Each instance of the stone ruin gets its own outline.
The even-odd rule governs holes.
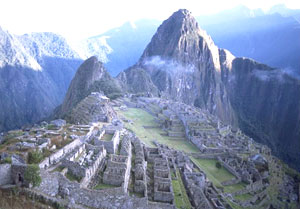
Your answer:
[[[142,194],[145,198],[147,195],[147,180],[146,175],[147,163],[145,160],[144,150],[144,146],[139,139],[134,136],[133,135],[132,140],[134,145],[135,157],[134,166],[135,164],[134,177],[134,192]]]
[[[103,175],[103,183],[120,187],[122,187],[125,192],[127,191],[130,176],[131,164],[131,158],[128,156],[124,156],[111,154],[108,159],[107,166]]]
[[[172,182],[170,174],[170,170],[167,158],[156,158],[154,164],[154,200],[160,202],[164,202],[168,203],[173,204],[174,199],[174,195],[173,191]]]
[[[97,146],[104,146],[108,153],[113,154],[115,154],[118,149],[118,148],[120,141],[120,132],[117,130],[111,130],[104,127],[104,128],[100,130],[96,136],[94,138],[94,145]]]
[[[107,98],[104,94],[97,92],[92,92],[91,94],[81,101],[72,109],[71,113],[67,116],[70,122],[74,123],[75,124],[87,124],[95,122],[111,122],[112,119],[116,117],[116,113],[115,112],[109,104],[109,98]]]
[[[103,146],[95,146],[88,144],[85,143],[75,149],[62,160],[62,166],[68,168],[68,172],[75,176],[79,179],[81,179],[80,183],[83,185],[87,186],[87,185],[89,181],[94,175],[97,169],[101,163],[102,163],[106,156],[106,151]]]

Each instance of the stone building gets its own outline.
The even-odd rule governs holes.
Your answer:
[[[133,135],[132,139],[134,146],[135,155],[135,159],[134,184],[134,191],[137,193],[139,193],[145,196],[147,196],[147,182],[146,173],[147,165],[147,161],[145,161],[144,148],[144,146],[139,139],[134,136]]]
[[[122,187],[125,193],[127,191],[130,175],[131,165],[131,156],[124,156],[111,154],[107,163],[107,166],[103,175],[103,183],[120,187]]]
[[[174,195],[173,191],[172,182],[170,174],[170,170],[168,160],[165,156],[161,158],[156,158],[154,162],[154,201],[163,202],[173,204],[174,200]]]
[[[95,146],[88,144],[85,143],[75,149],[62,160],[62,166],[68,168],[68,172],[80,179],[81,179],[81,184],[85,186],[94,175],[95,174],[97,169],[101,163],[102,163],[106,156],[106,151],[103,146]]]
[[[108,153],[113,154],[115,154],[118,148],[118,146],[120,142],[120,132],[117,130],[112,130],[104,128],[98,132],[100,133],[94,137],[94,145],[97,146],[104,146]]]

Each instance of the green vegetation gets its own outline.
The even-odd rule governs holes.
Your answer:
[[[48,149],[47,148],[43,148],[42,152],[43,150],[43,157],[49,157],[51,155],[51,151]]]
[[[38,186],[39,186],[42,180],[40,176],[40,169],[38,165],[34,164],[29,164],[26,169],[25,171],[24,178],[25,180],[33,185],[33,187]]]
[[[113,134],[104,134],[102,138],[101,139],[101,140],[106,141],[111,141],[113,137]]]
[[[37,164],[41,162],[43,158],[43,153],[36,150],[37,151],[30,151],[28,154],[28,163],[31,164]]]
[[[69,172],[68,172],[64,175],[71,181],[77,181],[79,183],[81,180],[82,179],[78,177]]]
[[[49,124],[49,126],[48,124],[46,128],[49,130],[57,130],[57,126],[53,124]]]
[[[153,140],[157,140],[160,143],[165,144],[171,147],[188,153],[193,152],[199,152],[199,151],[195,145],[183,138],[182,139],[174,138],[168,136],[164,136],[160,135],[163,134],[163,130],[159,128],[146,128],[145,130],[144,126],[157,126],[157,124],[154,120],[154,116],[143,110],[138,108],[128,108],[128,110],[124,111],[119,111],[119,115],[120,114],[127,119],[132,120],[133,124],[129,123],[125,123],[125,127],[128,129],[133,131],[142,141],[148,145],[148,146],[153,147]]]
[[[254,196],[248,193],[245,194],[237,195],[235,195],[235,199],[242,201],[244,201],[248,200]]]
[[[60,172],[66,167],[60,166],[59,166],[55,168],[52,172]]]
[[[89,92],[98,91],[100,90],[103,91],[106,96],[111,99],[115,99],[123,95],[122,92],[122,91],[116,81],[111,78],[108,74],[104,74],[102,78],[98,81],[95,81],[91,88],[90,87]]]
[[[11,164],[12,162],[12,161],[11,157],[8,157],[6,158],[1,161],[0,160],[0,164]]]
[[[216,165],[216,168],[221,169],[222,167],[221,163],[218,161],[217,161],[215,165]]]
[[[228,199],[226,199],[227,203],[234,209],[247,209],[243,207],[233,202],[232,202]]]
[[[221,182],[229,180],[233,178],[235,177],[223,167],[219,168],[216,167],[216,164],[217,160],[212,159],[199,159],[191,158],[206,174],[209,179],[218,187],[223,187],[221,184]]]
[[[13,131],[7,132],[9,133],[5,136],[4,137],[5,141],[7,141],[19,136],[23,135],[23,131],[21,130],[15,130],[17,131]]]
[[[188,197],[184,186],[179,172],[178,169],[176,172],[178,179],[174,180],[172,180],[173,191],[174,191],[175,204],[177,208],[191,209],[192,207]]]
[[[93,189],[100,190],[105,189],[114,188],[117,186],[105,184],[104,183],[100,183],[96,185]]]
[[[227,186],[224,186],[224,192],[227,193],[231,193],[242,190],[243,189],[245,189],[246,185],[245,183],[240,183],[236,184]]]

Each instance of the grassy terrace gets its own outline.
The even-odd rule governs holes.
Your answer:
[[[177,208],[191,209],[192,207],[188,197],[184,186],[179,172],[178,169],[176,172],[178,179],[174,180],[172,180],[173,191],[174,191],[175,204]]]
[[[98,190],[107,189],[111,188],[115,188],[116,186],[106,184],[102,183],[100,183],[96,185],[93,189]]]
[[[125,123],[126,128],[133,131],[141,140],[149,146],[152,147],[154,146],[152,142],[155,138],[159,143],[165,144],[173,148],[184,151],[188,153],[193,152],[199,152],[196,146],[195,146],[184,138],[174,138],[167,136],[161,136],[164,132],[162,129],[158,128],[144,128],[144,126],[157,126],[157,123],[153,120],[156,118],[144,110],[137,108],[128,108],[128,110],[124,111],[117,111],[118,113],[127,119],[133,121],[133,124],[127,123]]]
[[[221,184],[221,182],[229,180],[235,177],[223,167],[219,168],[216,167],[216,160],[205,159],[201,159],[191,158],[206,174],[210,181],[211,181],[218,187],[223,187]]]
[[[113,134],[104,134],[102,138],[101,139],[101,140],[106,141],[111,141],[113,137]]]
[[[77,181],[79,183],[81,180],[81,178],[79,178],[72,174],[68,172],[64,175],[71,181]]]

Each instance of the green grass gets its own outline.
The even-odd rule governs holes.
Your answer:
[[[227,193],[233,193],[237,191],[239,191],[243,189],[245,189],[246,185],[245,183],[240,183],[236,184],[227,186],[224,186],[224,192]]]
[[[107,141],[111,141],[113,137],[113,134],[104,134],[102,138],[101,136],[101,140]]]
[[[241,201],[245,201],[248,200],[254,196],[248,193],[245,194],[237,195],[234,196],[234,198]]]
[[[229,180],[235,177],[223,167],[219,168],[216,167],[216,164],[217,160],[205,159],[199,159],[191,158],[205,173],[210,181],[212,181],[215,185],[215,186],[223,188],[222,187],[221,182]]]
[[[56,172],[60,172],[66,167],[60,166],[56,167],[52,172],[51,170],[51,173]]]
[[[128,108],[128,110],[124,111],[118,111],[119,115],[120,114],[127,119],[133,121],[133,124],[127,123],[125,123],[125,127],[130,130],[131,130],[145,143],[149,146],[151,147],[155,146],[152,143],[154,139],[158,141],[159,143],[164,144],[165,144],[171,147],[188,153],[195,152],[199,152],[199,151],[195,145],[183,138],[182,139],[174,138],[166,136],[162,136],[163,130],[159,128],[154,128],[146,129],[142,126],[157,126],[157,124],[154,120],[154,116],[143,110],[138,108]]]
[[[75,181],[80,182],[81,180],[81,178],[79,178],[72,174],[68,172],[64,175],[71,181]]]
[[[237,204],[232,202],[228,199],[226,199],[227,203],[234,209],[245,209],[245,208]]]
[[[117,186],[105,184],[101,183],[98,184],[92,189],[99,190],[112,188],[115,188]]]
[[[192,207],[188,197],[179,172],[177,171],[176,171],[178,178],[177,180],[172,180],[173,191],[174,191],[175,204],[177,208],[191,209]]]

